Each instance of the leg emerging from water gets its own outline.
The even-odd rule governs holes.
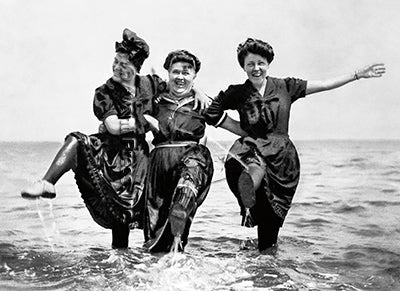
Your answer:
[[[281,227],[283,223],[283,219],[276,215],[270,204],[266,195],[262,191],[258,191],[257,196],[257,203],[255,207],[255,211],[257,218],[258,226],[257,230],[258,238],[258,247],[259,251],[262,251],[273,246],[277,243],[278,234]]]
[[[129,243],[129,237],[130,229],[128,224],[122,224],[116,226],[112,228],[112,248],[116,249],[121,248],[127,248]]]
[[[77,149],[78,143],[77,139],[71,136],[68,136],[60,150],[59,150],[49,168],[43,178],[43,179],[36,182],[32,185],[22,190],[21,193],[22,197],[27,198],[36,198],[40,197],[49,198],[53,198],[56,196],[54,184],[57,182],[62,175],[71,169],[75,169],[77,161]]]

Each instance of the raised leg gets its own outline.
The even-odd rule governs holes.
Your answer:
[[[23,198],[32,199],[41,197],[46,198],[54,198],[56,195],[56,193],[54,185],[64,173],[71,169],[76,169],[77,153],[78,140],[70,135],[56,155],[54,159],[42,180],[40,180],[25,188],[21,191],[21,195]]]
[[[65,141],[63,145],[56,155],[52,163],[43,178],[45,180],[53,184],[54,185],[60,178],[63,174],[72,169],[74,170],[76,168],[77,160],[77,150],[78,142],[76,138],[69,136]]]
[[[264,168],[259,165],[253,163],[248,165],[248,168],[243,170],[238,179],[238,190],[241,201],[244,207],[244,213],[241,225],[248,227],[253,227],[255,223],[254,219],[251,215],[250,209],[255,206],[256,202],[256,192],[260,186],[265,174]]]

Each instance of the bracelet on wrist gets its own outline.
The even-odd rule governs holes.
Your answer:
[[[360,78],[359,73],[358,75],[358,71],[355,71],[354,74],[354,78],[355,80],[359,80]]]

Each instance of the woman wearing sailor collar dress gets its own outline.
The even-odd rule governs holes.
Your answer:
[[[300,173],[300,165],[297,152],[288,134],[289,117],[292,104],[298,99],[315,93],[336,88],[358,79],[381,77],[385,72],[384,64],[372,64],[352,73],[324,80],[310,81],[294,78],[281,79],[268,76],[267,72],[274,57],[273,49],[269,44],[261,40],[249,38],[238,46],[237,53],[239,64],[246,73],[248,78],[244,84],[229,86],[227,90],[221,91],[207,110],[205,116],[208,124],[228,129],[231,127],[229,119],[226,119],[226,110],[238,110],[241,128],[247,133],[237,140],[231,148],[225,163],[226,175],[228,184],[238,201],[241,210],[242,220],[242,226],[251,227],[258,225],[258,247],[260,251],[264,250],[276,244],[279,231],[288,212],[299,181]]]
[[[193,110],[194,95],[193,90],[193,84],[201,65],[198,58],[186,50],[177,50],[168,54],[163,67],[168,71],[168,88],[156,98],[152,113],[159,123],[159,132],[155,134],[153,142],[155,146],[150,155],[148,178],[146,184],[146,204],[144,232],[145,236],[145,245],[152,252],[183,251],[188,241],[189,230],[196,212],[207,196],[211,183],[213,172],[213,164],[210,152],[201,142],[204,137],[206,124],[203,114],[200,110]],[[238,134],[243,133],[237,121],[229,119],[231,124],[231,131]]]

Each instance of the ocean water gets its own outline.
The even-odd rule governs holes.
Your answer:
[[[238,204],[227,187],[222,169],[224,150],[229,148],[229,142],[209,143],[215,162],[215,176],[209,195],[195,217],[186,251],[182,254],[150,254],[142,248],[143,236],[139,230],[134,230],[130,237],[130,247],[127,251],[110,249],[111,233],[93,222],[81,199],[71,172],[64,175],[57,185],[57,199],[31,201],[20,198],[20,189],[29,182],[41,177],[59,147],[60,143],[0,143],[0,290],[400,290],[400,141],[295,141],[301,160],[301,181],[291,209],[280,233],[277,246],[260,254],[257,249],[255,229],[241,227]]]

